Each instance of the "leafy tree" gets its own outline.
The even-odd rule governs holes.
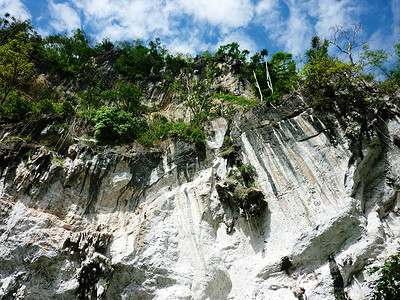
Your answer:
[[[251,57],[251,61],[249,64],[249,68],[254,70],[253,76],[255,80],[255,86],[259,91],[261,99],[266,99],[266,101],[277,98],[292,91],[296,85],[299,77],[297,73],[296,64],[292,58],[292,54],[288,53],[280,52],[274,54],[268,63],[265,58],[268,51],[264,50],[261,54],[257,53]],[[263,63],[263,56],[265,61]]]
[[[104,39],[103,39],[101,43],[99,43],[95,46],[94,50],[98,52],[103,52],[112,51],[110,50],[114,49],[114,44],[109,40],[111,39],[106,38]]]
[[[292,58],[292,54],[288,53],[280,52],[276,52],[272,57],[270,64],[270,68],[271,78],[274,88],[275,92],[271,94],[271,98],[276,98],[288,93],[294,89],[299,79],[298,72],[297,74],[296,64]]]
[[[165,61],[167,69],[171,74],[171,75],[175,75],[179,74],[180,71],[188,66],[188,62],[185,59],[181,54],[174,56],[170,54],[167,54],[165,58]]]
[[[383,75],[386,79],[393,79],[393,70],[389,70],[387,66],[388,58],[390,54],[382,50],[370,50],[369,45],[364,45],[363,50],[360,56],[360,64],[363,69],[367,69],[369,73],[367,76],[371,78],[378,78]]]
[[[21,21],[16,19],[8,14],[4,18],[1,23],[0,36],[0,45],[7,44],[9,40],[17,39],[17,35],[22,34],[26,35],[24,36],[25,42],[30,44],[31,48],[29,52],[31,62],[34,62],[36,68],[40,67],[43,60],[43,41],[42,37],[35,32],[33,27],[29,20]],[[46,72],[47,70],[43,71]]]
[[[252,71],[252,76],[253,74],[254,80],[253,87],[255,87],[259,94],[261,102],[262,101],[264,100],[263,95],[262,88],[260,84],[258,79],[257,74],[260,76],[263,76],[263,72],[260,72],[260,64],[262,64],[261,59],[262,61],[262,57],[260,53],[257,53],[250,58],[250,62],[247,67],[248,67],[248,69]],[[264,52],[264,54],[268,54],[266,53]]]
[[[249,53],[249,51],[248,50],[244,50],[242,51],[239,49],[240,47],[238,43],[236,42],[234,42],[229,44],[223,45],[221,45],[215,54],[216,57],[226,54],[235,58],[243,62],[245,61],[247,56]]]
[[[146,123],[137,117],[133,117],[132,115],[125,111],[116,107],[103,106],[103,107],[99,109],[93,119],[95,123],[95,129],[94,136],[97,141],[102,144],[128,143],[137,139],[142,132],[146,130]]]
[[[4,44],[8,42],[9,39],[14,39],[19,33],[23,33],[28,37],[26,38],[30,38],[33,36],[37,36],[36,32],[34,32],[33,27],[30,22],[30,21],[27,20],[23,21],[18,20],[14,17],[9,15],[10,14],[5,14],[5,17],[2,19],[0,19],[1,24],[0,27],[0,44]]]
[[[155,74],[159,73],[160,71],[163,67],[165,62],[164,60],[167,53],[167,50],[161,45],[160,38],[156,37],[154,41],[150,41],[149,44],[149,52],[152,62],[152,73]]]
[[[213,54],[208,50],[206,50],[202,52],[201,57],[205,59],[207,59],[213,57]]]
[[[193,116],[193,121],[197,123],[202,123],[207,117],[212,106],[212,93],[210,89],[211,84],[212,80],[206,79],[203,81],[197,78],[191,79],[188,77],[185,79],[177,79],[171,84],[170,89],[176,93],[180,95],[185,99],[185,103],[186,107],[190,110]]]
[[[325,39],[322,43],[320,37],[316,36],[314,36],[311,41],[311,49],[310,49],[306,51],[306,58],[308,63],[312,63],[312,61],[322,58],[324,58],[328,57],[328,51],[329,41]]]
[[[246,67],[247,64],[246,59],[248,55],[250,52],[246,49],[242,51],[239,49],[240,47],[238,43],[234,42],[232,43],[220,46],[216,53],[214,58],[215,62],[224,55],[226,55],[235,59],[236,60],[234,64],[232,64],[233,69],[235,73],[239,75],[241,77],[248,77]]]
[[[123,80],[119,80],[116,84],[114,89],[102,91],[101,95],[103,99],[111,103],[115,104],[122,109],[136,116],[141,114],[144,111],[145,107],[141,104],[140,99],[142,95],[142,91],[140,86],[133,84]]]
[[[385,261],[383,265],[381,265],[369,268],[369,273],[378,275],[378,278],[370,283],[369,286],[372,290],[369,296],[370,299],[379,300],[391,300],[400,299],[400,253],[388,257]]]
[[[10,14],[9,13],[5,13],[4,17],[1,22],[0,29],[0,30],[4,29],[2,28],[9,23],[8,19],[10,16]]]
[[[159,39],[158,38],[153,42],[152,40],[149,44],[149,48],[144,46],[140,40],[135,40],[131,43],[125,42],[119,45],[122,52],[115,65],[116,68],[123,74],[134,80],[141,80],[152,74],[158,74],[164,65],[164,58],[166,51],[161,46]]]
[[[360,37],[363,30],[361,23],[356,23],[349,29],[345,29],[344,26],[337,26],[333,28],[334,32],[333,40],[329,42],[336,46],[339,51],[347,55],[349,59],[350,66],[353,72],[357,75],[356,79],[363,84],[366,90],[371,90],[370,86],[362,75],[360,71],[360,66],[355,63],[353,57],[353,53],[354,49],[365,46],[368,41],[362,40],[360,42]]]
[[[263,49],[260,54],[263,58],[264,56],[265,64],[266,71],[267,83],[268,86],[271,90],[272,95],[274,93],[273,86],[271,78],[268,67],[268,63],[266,58],[268,55],[268,51],[267,49]]]
[[[329,86],[333,87],[332,82],[336,79],[343,78],[347,71],[351,75],[351,66],[338,60],[338,58],[323,57],[313,60],[304,66],[302,73],[305,77],[305,87],[312,95],[319,91],[324,93],[327,87]]]
[[[253,75],[255,82],[255,87],[256,87],[258,91],[260,96],[260,100],[263,101],[263,95],[260,84],[259,83],[257,77],[256,71],[257,67],[261,62],[261,58],[264,58],[265,64],[265,68],[266,82],[267,86],[271,91],[272,95],[274,91],[268,66],[268,62],[266,58],[268,55],[268,51],[267,49],[263,49],[260,54],[258,53],[257,53],[251,58],[251,62],[249,67],[253,70]]]
[[[393,78],[397,84],[398,85],[400,85],[400,43],[399,43],[395,45],[396,62],[394,67],[391,71]]]
[[[92,57],[93,51],[89,44],[89,40],[84,31],[80,29],[77,29],[72,37],[69,37],[65,35],[54,35],[47,37],[44,43],[45,45],[45,53],[47,60],[66,75],[72,76],[86,69],[90,58]]]
[[[29,61],[30,52],[33,46],[28,42],[27,37],[24,33],[19,33],[13,39],[9,39],[8,43],[0,46],[0,86],[3,94],[2,99],[0,104],[3,104],[10,92],[23,84],[25,84],[32,74],[33,63]]]
[[[320,37],[314,36],[311,41],[311,48],[307,50],[305,55],[307,60],[307,64],[304,67],[301,73],[304,77],[305,81],[305,88],[310,94],[320,96],[320,94],[326,94],[328,89],[332,87],[332,80],[342,78],[345,73],[347,72],[351,73],[351,69],[349,65],[338,60],[338,58],[332,58],[328,56],[328,49],[329,43],[326,39],[322,43]]]

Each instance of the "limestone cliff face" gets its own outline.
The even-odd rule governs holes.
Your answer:
[[[391,114],[381,115],[372,112],[347,114],[339,110],[324,114],[309,108],[301,95],[295,93],[287,97],[277,108],[260,104],[244,115],[237,115],[230,124],[223,118],[208,123],[206,147],[197,147],[182,141],[165,141],[159,147],[149,148],[138,146],[107,148],[79,143],[70,145],[63,156],[35,144],[3,135],[0,147],[0,298],[11,299],[334,299],[334,291],[353,299],[363,299],[369,291],[364,281],[369,275],[362,270],[362,259],[390,255],[399,249],[400,222],[399,209],[400,148],[395,144],[400,127],[400,119],[393,105]],[[254,166],[253,183],[248,187],[237,178],[237,169],[250,164]],[[245,215],[251,204],[244,201],[256,197],[260,208],[252,207],[257,214]],[[242,198],[234,199],[239,193],[228,190],[231,185],[242,186]],[[221,194],[230,196],[236,201],[223,201]],[[225,136],[230,136],[231,145],[223,146]]]

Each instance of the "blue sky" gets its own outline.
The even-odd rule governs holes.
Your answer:
[[[221,45],[237,41],[242,49],[248,49],[253,53],[265,48],[271,53],[279,51],[291,52],[294,56],[303,54],[310,46],[311,37],[316,34],[329,39],[332,35],[332,27],[336,25],[347,26],[362,21],[365,30],[361,39],[368,40],[372,49],[382,49],[393,52],[393,45],[399,42],[400,0],[227,0],[80,0],[0,0],[0,14],[8,13],[22,20],[30,19],[37,32],[44,36],[51,34],[67,32],[80,28],[89,34],[93,43],[109,37],[112,41],[140,39],[146,42],[157,37],[173,52],[195,54],[205,50],[214,51]]]

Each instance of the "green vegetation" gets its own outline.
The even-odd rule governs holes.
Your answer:
[[[141,133],[145,130],[146,126],[145,122],[139,118],[133,117],[126,111],[115,107],[111,107],[103,106],[98,110],[93,118],[95,125],[95,129],[94,136],[97,141],[102,144],[128,143],[133,141],[138,138]]]
[[[53,157],[51,161],[53,163],[57,163],[62,166],[64,165],[64,163],[62,159]]]
[[[349,65],[338,60],[338,58],[322,57],[321,58],[313,59],[307,64],[305,66],[302,72],[305,77],[305,86],[309,93],[315,93],[333,86],[332,84],[344,77],[349,77],[347,76],[351,74],[345,71],[352,71]]]
[[[10,96],[10,100],[8,106],[2,107],[0,108],[3,115],[6,120],[11,121],[19,121],[25,118],[27,114],[31,111],[31,106],[29,102],[25,99],[19,96],[17,93],[13,92]]]
[[[77,29],[72,37],[69,37],[65,35],[53,35],[46,38],[43,43],[44,52],[43,55],[48,63],[57,71],[61,72],[65,76],[76,76],[77,74],[86,70],[90,67],[90,60],[93,54],[93,50],[89,45],[89,40],[85,33],[81,30]]]
[[[33,46],[29,43],[25,34],[21,32],[16,35],[15,38],[9,38],[5,44],[0,45],[0,85],[2,96],[0,104],[4,103],[10,93],[20,86],[26,84],[32,73],[33,63],[29,61],[30,52]]]
[[[240,182],[243,182],[246,187],[251,187],[253,186],[255,181],[254,178],[256,175],[256,170],[254,166],[250,164],[242,164],[236,169],[231,170],[229,174],[229,177],[231,177],[236,180]]]
[[[387,258],[382,264],[377,266],[369,267],[368,272],[369,270],[370,275],[378,275],[378,278],[370,283],[369,286],[372,290],[369,296],[370,299],[379,300],[389,300],[400,299],[400,252]],[[374,262],[373,260],[368,262],[368,265],[370,265]]]
[[[276,103],[285,95],[299,88],[310,100],[309,105],[328,110],[338,89],[345,90],[349,93],[341,98],[349,110],[355,99],[363,99],[358,105],[378,106],[367,93],[368,88],[361,92],[357,86],[368,87],[367,81],[374,81],[377,88],[386,93],[394,92],[400,86],[400,42],[394,49],[395,64],[389,65],[391,54],[381,50],[372,51],[365,42],[359,45],[349,43],[355,46],[365,45],[358,61],[354,60],[351,47],[340,47],[347,33],[339,28],[335,40],[331,41],[313,37],[310,48],[305,54],[305,63],[302,70],[298,69],[291,53],[279,52],[270,55],[266,49],[249,57],[249,51],[241,48],[236,42],[220,46],[216,52],[205,51],[195,57],[178,53],[173,55],[163,46],[158,38],[146,44],[138,40],[121,42],[114,44],[107,38],[93,46],[85,32],[78,29],[70,35],[58,34],[43,38],[35,32],[29,21],[22,22],[8,16],[1,21],[0,39],[0,118],[7,123],[49,117],[66,126],[75,118],[82,118],[93,123],[93,134],[100,144],[140,142],[150,144],[167,139],[184,139],[199,145],[205,141],[204,127],[209,120],[221,116],[229,120],[237,113],[244,113],[260,101]],[[225,73],[227,65],[242,84],[251,84],[254,94],[252,99],[232,95],[217,83],[223,74],[222,65]],[[163,117],[163,109],[172,103],[189,112],[183,121]],[[344,62],[335,57],[329,56],[328,49],[330,44],[336,45],[348,55],[350,62]],[[154,104],[149,100],[155,85],[165,96],[162,103]]]
[[[153,118],[152,122],[150,122],[148,127],[146,131],[139,137],[139,141],[146,144],[151,144],[155,142],[164,140],[172,138],[178,138],[190,141],[196,144],[205,142],[205,135],[201,127],[193,123],[176,122],[174,121],[169,122],[165,117],[157,113]]]
[[[269,54],[267,50],[263,50],[261,53],[257,53],[251,57],[251,61],[249,64],[249,69],[253,71],[253,77],[249,76],[252,80],[255,93],[256,95],[258,89],[261,98],[268,102],[268,101],[280,98],[282,95],[286,94],[295,89],[298,85],[300,78],[296,68],[296,64],[293,59],[291,53],[278,52],[272,55],[272,59],[268,62],[265,57]]]
[[[146,107],[142,105],[140,99],[142,96],[142,91],[139,85],[136,85],[126,81],[121,80],[115,83],[114,89],[104,90],[101,94],[101,98],[107,102],[117,106],[121,109],[134,115],[138,115],[145,111]]]
[[[149,42],[149,47],[143,46],[143,42],[139,40],[121,43],[118,48],[120,49],[122,53],[115,65],[116,69],[129,78],[135,80],[141,80],[152,74],[158,74],[164,65],[164,58],[166,51],[161,46],[159,39]]]

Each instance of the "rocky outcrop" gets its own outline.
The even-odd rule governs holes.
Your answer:
[[[360,259],[385,256],[399,250],[400,204],[398,197],[400,149],[396,144],[400,122],[393,99],[384,99],[386,108],[374,114],[373,108],[346,114],[340,106],[327,112],[311,108],[301,94],[293,93],[273,108],[264,104],[253,107],[246,115],[236,115],[230,125],[222,118],[210,122],[207,127],[207,146],[200,149],[184,141],[166,141],[157,147],[149,148],[137,145],[110,148],[75,142],[61,153],[3,132],[0,150],[0,296],[5,299],[301,299],[335,299],[335,291],[352,299],[360,299],[370,292],[363,279],[370,280]],[[232,176],[232,171],[240,169],[240,164],[254,166],[254,186]],[[228,135],[232,141],[232,149],[221,147]]]
[[[232,208],[236,207],[239,214],[248,220],[249,219],[257,216],[262,213],[266,205],[262,191],[254,188],[248,188],[239,183],[237,180],[232,179],[228,179],[223,181],[216,184],[216,189],[219,198],[221,202],[228,206]]]

